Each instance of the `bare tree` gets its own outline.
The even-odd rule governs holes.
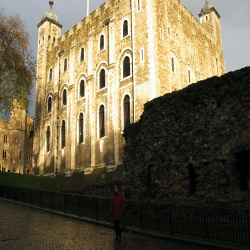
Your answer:
[[[0,119],[7,118],[11,107],[11,102],[13,98],[20,99],[26,99],[28,106],[31,98],[31,89],[32,89],[35,77],[35,61],[33,56],[29,47],[29,38],[30,40],[29,32],[26,30],[25,23],[18,14],[7,16],[2,8],[0,12]]]

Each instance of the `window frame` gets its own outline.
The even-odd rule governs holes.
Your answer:
[[[7,150],[3,150],[3,159],[8,159],[8,151]]]
[[[97,89],[101,90],[107,87],[106,70],[105,68],[101,67],[101,68],[98,75],[98,86],[99,88]],[[101,76],[101,72],[103,72],[104,70],[104,85],[105,86],[101,87],[101,81],[103,78]]]
[[[170,62],[171,71],[172,73],[176,73],[176,65],[175,61],[176,61],[174,56],[172,54]]]
[[[46,131],[46,148],[45,152],[50,152],[51,144],[51,132],[50,127],[48,124]]]
[[[85,97],[85,81],[86,83],[85,79],[81,78],[79,84],[79,99],[81,99]],[[82,88],[81,89],[82,86],[82,80],[83,82],[83,96],[81,95],[82,91],[81,92]]]
[[[82,112],[81,111],[78,117],[78,127],[77,140],[79,144],[85,143],[84,142],[84,131],[85,133],[84,126],[84,113]],[[82,116],[82,124],[81,121],[81,114]],[[80,134],[81,132],[82,134],[82,135]]]
[[[137,12],[140,12],[141,10],[141,0],[137,0]]]
[[[49,73],[49,82],[53,80],[53,72],[52,68],[50,68]]]
[[[106,135],[105,131],[106,127],[105,124],[106,120],[105,116],[106,118],[106,108],[104,104],[102,103],[101,103],[98,108],[98,138],[100,139],[105,137]],[[101,109],[103,106],[103,110],[101,112]],[[103,117],[101,117],[101,113],[102,113]],[[103,125],[102,129],[101,126],[101,125]],[[102,119],[102,123],[101,121]],[[104,131],[101,131],[102,130]]]
[[[47,112],[48,114],[52,112],[52,98],[49,94],[47,101]],[[50,103],[49,101],[50,99]]]
[[[63,88],[63,90],[62,90],[62,107],[64,107],[67,106],[67,100],[68,98],[67,98],[67,88]],[[64,93],[66,93],[66,97],[64,97]],[[64,101],[66,101],[66,105]],[[67,99],[65,100],[65,98]],[[64,92],[65,91],[65,92]]]
[[[99,40],[99,52],[106,50],[105,49],[105,38],[104,34],[101,34]],[[103,42],[101,39],[103,36]],[[101,43],[102,41],[103,43],[104,44]]]
[[[80,63],[81,63],[85,61],[85,48],[83,47],[81,47],[80,52]],[[83,50],[83,54],[82,52]]]
[[[140,63],[144,63],[144,59],[145,57],[144,52],[144,48],[141,48],[140,51]]]
[[[65,148],[66,146],[66,121],[64,120],[62,120],[61,127],[61,148]],[[63,129],[64,127],[64,131]]]
[[[66,57],[64,60],[64,73],[68,71],[68,61]]]
[[[127,124],[131,124],[131,96],[129,94],[125,94],[123,98],[123,103],[122,101],[123,109],[123,129],[125,128]],[[127,97],[129,98],[127,103],[126,101],[125,103],[125,98]],[[129,116],[129,122],[127,122],[127,121],[126,117],[127,119]],[[128,115],[127,113],[128,110]],[[129,107],[126,107],[127,106]]]
[[[123,21],[122,30],[122,38],[124,38],[128,36],[129,34],[129,24],[128,19],[124,19]],[[124,34],[125,29],[124,28],[126,22],[127,24],[127,28],[126,32],[128,33]]]

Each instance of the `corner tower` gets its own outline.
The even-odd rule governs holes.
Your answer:
[[[222,48],[221,34],[220,21],[220,16],[218,12],[215,8],[214,5],[209,2],[209,0],[206,0],[206,2],[201,10],[201,11],[199,14],[200,19],[200,23],[211,33],[221,47]]]
[[[57,15],[52,11],[53,1],[49,1],[50,9],[42,17],[40,23],[36,26],[38,26],[38,46],[37,63],[36,99],[35,115],[34,128],[34,166],[33,166],[35,174],[43,174],[43,170],[39,167],[43,165],[42,152],[43,145],[41,145],[44,136],[42,128],[44,127],[42,123],[45,110],[45,103],[46,84],[48,76],[47,61],[49,49],[49,46],[55,43],[57,39],[61,36],[61,30],[62,26],[59,22]]]

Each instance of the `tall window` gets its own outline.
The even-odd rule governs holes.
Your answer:
[[[5,150],[3,150],[3,159],[7,159],[7,151]]]
[[[49,81],[53,80],[52,79],[52,69],[50,69],[49,76]]]
[[[7,144],[8,142],[8,136],[6,135],[4,135],[4,143]]]
[[[67,105],[67,91],[65,88],[63,91],[63,104],[64,106]]]
[[[192,71],[188,70],[188,83],[191,83],[191,72]]]
[[[123,63],[123,78],[124,78],[130,75],[130,60],[128,56],[126,56]]]
[[[65,57],[64,64],[64,72],[68,71],[67,70],[67,59]]]
[[[171,61],[171,67],[173,73],[175,70],[174,59],[172,56]]]
[[[130,124],[130,98],[127,94],[124,99],[124,127],[128,124]]]
[[[20,151],[19,155],[19,159],[22,159],[22,151]]]
[[[126,19],[123,24],[123,37],[127,36],[128,34],[128,22]]]
[[[144,48],[141,48],[140,51],[140,62],[144,62]]]
[[[104,49],[104,35],[101,35],[100,40],[100,51]]]
[[[82,63],[84,60],[84,48],[81,48],[81,54],[80,59]]]
[[[50,150],[50,126],[47,127],[46,136],[46,152],[49,152]]]
[[[65,136],[66,138],[65,131],[65,122],[63,119],[61,129],[61,148],[64,148],[66,144],[65,143]]]
[[[138,2],[138,11],[142,10],[141,9],[141,0],[137,0]]]
[[[100,89],[101,89],[105,87],[105,71],[103,68],[100,73],[100,78],[99,76],[100,80]]]
[[[50,96],[48,99],[48,113],[52,112],[51,111],[52,102],[52,98]]]
[[[81,80],[80,85],[80,98],[85,96],[84,89],[84,84],[85,84],[84,80]]]
[[[84,124],[83,114],[81,113],[79,117],[79,143],[82,143],[83,141],[83,130],[84,132],[83,128]]]
[[[104,107],[105,106],[101,105],[99,111],[99,136],[100,138],[105,136],[105,112]]]

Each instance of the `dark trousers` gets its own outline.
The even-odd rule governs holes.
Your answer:
[[[116,220],[115,222],[114,220],[115,231],[116,235],[120,235],[121,236],[120,222],[120,220]]]

